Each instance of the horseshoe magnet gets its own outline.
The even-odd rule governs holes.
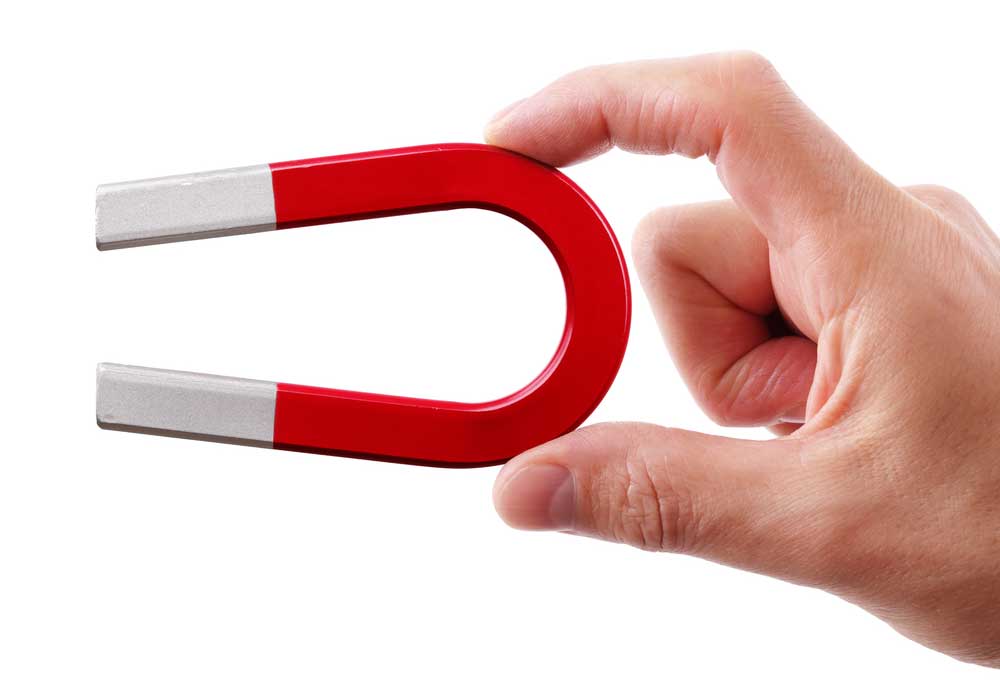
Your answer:
[[[265,447],[443,466],[478,466],[498,463],[579,426],[603,398],[618,370],[627,344],[630,318],[630,293],[625,261],[608,222],[587,195],[561,172],[510,151],[479,144],[440,144],[277,163],[98,186],[96,234],[98,248],[104,250],[265,231],[392,215],[474,207],[499,212],[523,223],[546,244],[559,266],[566,288],[566,321],[561,341],[546,368],[528,385],[509,396],[481,403],[439,401],[104,363],[97,370],[97,421],[101,428]]]

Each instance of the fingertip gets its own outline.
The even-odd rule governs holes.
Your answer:
[[[566,530],[572,528],[575,511],[575,485],[572,472],[562,465],[545,462],[529,461],[523,464],[515,460],[504,467],[495,484],[493,492],[494,505],[501,518],[511,527],[524,530]]]
[[[524,102],[526,98],[522,98],[508,105],[496,113],[486,125],[483,132],[484,140],[489,144],[499,146],[504,146],[504,133],[505,123],[509,120],[510,114]]]
[[[483,137],[486,144],[503,147],[502,140],[502,134],[500,131],[500,122],[494,121],[490,121],[485,127],[483,131]]]

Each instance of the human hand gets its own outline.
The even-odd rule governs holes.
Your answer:
[[[682,552],[828,590],[872,612],[912,639],[964,660],[1000,667],[1000,239],[963,197],[937,186],[897,188],[866,165],[798,100],[767,61],[752,53],[737,53],[597,67],[571,74],[501,113],[487,128],[487,141],[559,166],[583,160],[615,146],[641,153],[709,156],[733,201],[659,209],[642,221],[633,240],[634,262],[671,354],[698,403],[720,425],[766,425],[783,437],[767,442],[723,438],[645,424],[599,424],[582,429],[522,454],[503,467],[493,491],[498,512],[514,528],[564,530],[656,550]]]

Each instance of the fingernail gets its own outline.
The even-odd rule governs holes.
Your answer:
[[[502,126],[503,121],[525,100],[521,99],[508,105],[496,113],[486,125],[484,136],[489,140]]]
[[[567,530],[573,528],[576,504],[574,480],[571,472],[563,466],[552,464],[531,464],[514,473],[499,492],[496,503],[498,511],[507,523],[516,528],[536,530]]]

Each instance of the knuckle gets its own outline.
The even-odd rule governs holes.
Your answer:
[[[783,118],[801,115],[801,106],[771,62],[756,52],[743,51],[723,54],[718,65],[718,87],[721,93],[721,106],[728,110],[730,126],[734,126],[745,134],[751,134],[761,116]]]
[[[946,198],[962,198],[960,194],[947,186],[931,183],[924,184],[914,185],[907,188],[912,194],[929,197]]]
[[[557,79],[551,86],[556,90],[574,91],[579,90],[592,90],[606,85],[609,79],[611,66],[604,64],[598,64],[589,66],[572,71]]]
[[[960,193],[952,189],[945,186],[933,184],[916,185],[907,189],[910,193],[921,201],[939,209],[971,208],[970,202]]]
[[[610,539],[647,550],[675,552],[689,552],[695,543],[697,525],[690,491],[679,482],[683,479],[675,470],[680,444],[671,430],[649,425],[632,425],[623,465],[605,481],[603,494],[596,497],[597,506],[604,508],[595,510],[596,518],[603,518],[605,527],[603,531]],[[652,452],[644,443],[657,442],[657,452]],[[656,438],[650,438],[647,430],[657,430]]]
[[[751,51],[738,51],[723,54],[720,66],[720,76],[725,84],[731,89],[742,91],[758,91],[783,83],[778,71],[770,61],[759,53]]]
[[[770,77],[777,73],[771,61],[756,51],[750,50],[737,50],[728,53],[724,56],[729,60],[732,72],[751,77],[766,76]]]

